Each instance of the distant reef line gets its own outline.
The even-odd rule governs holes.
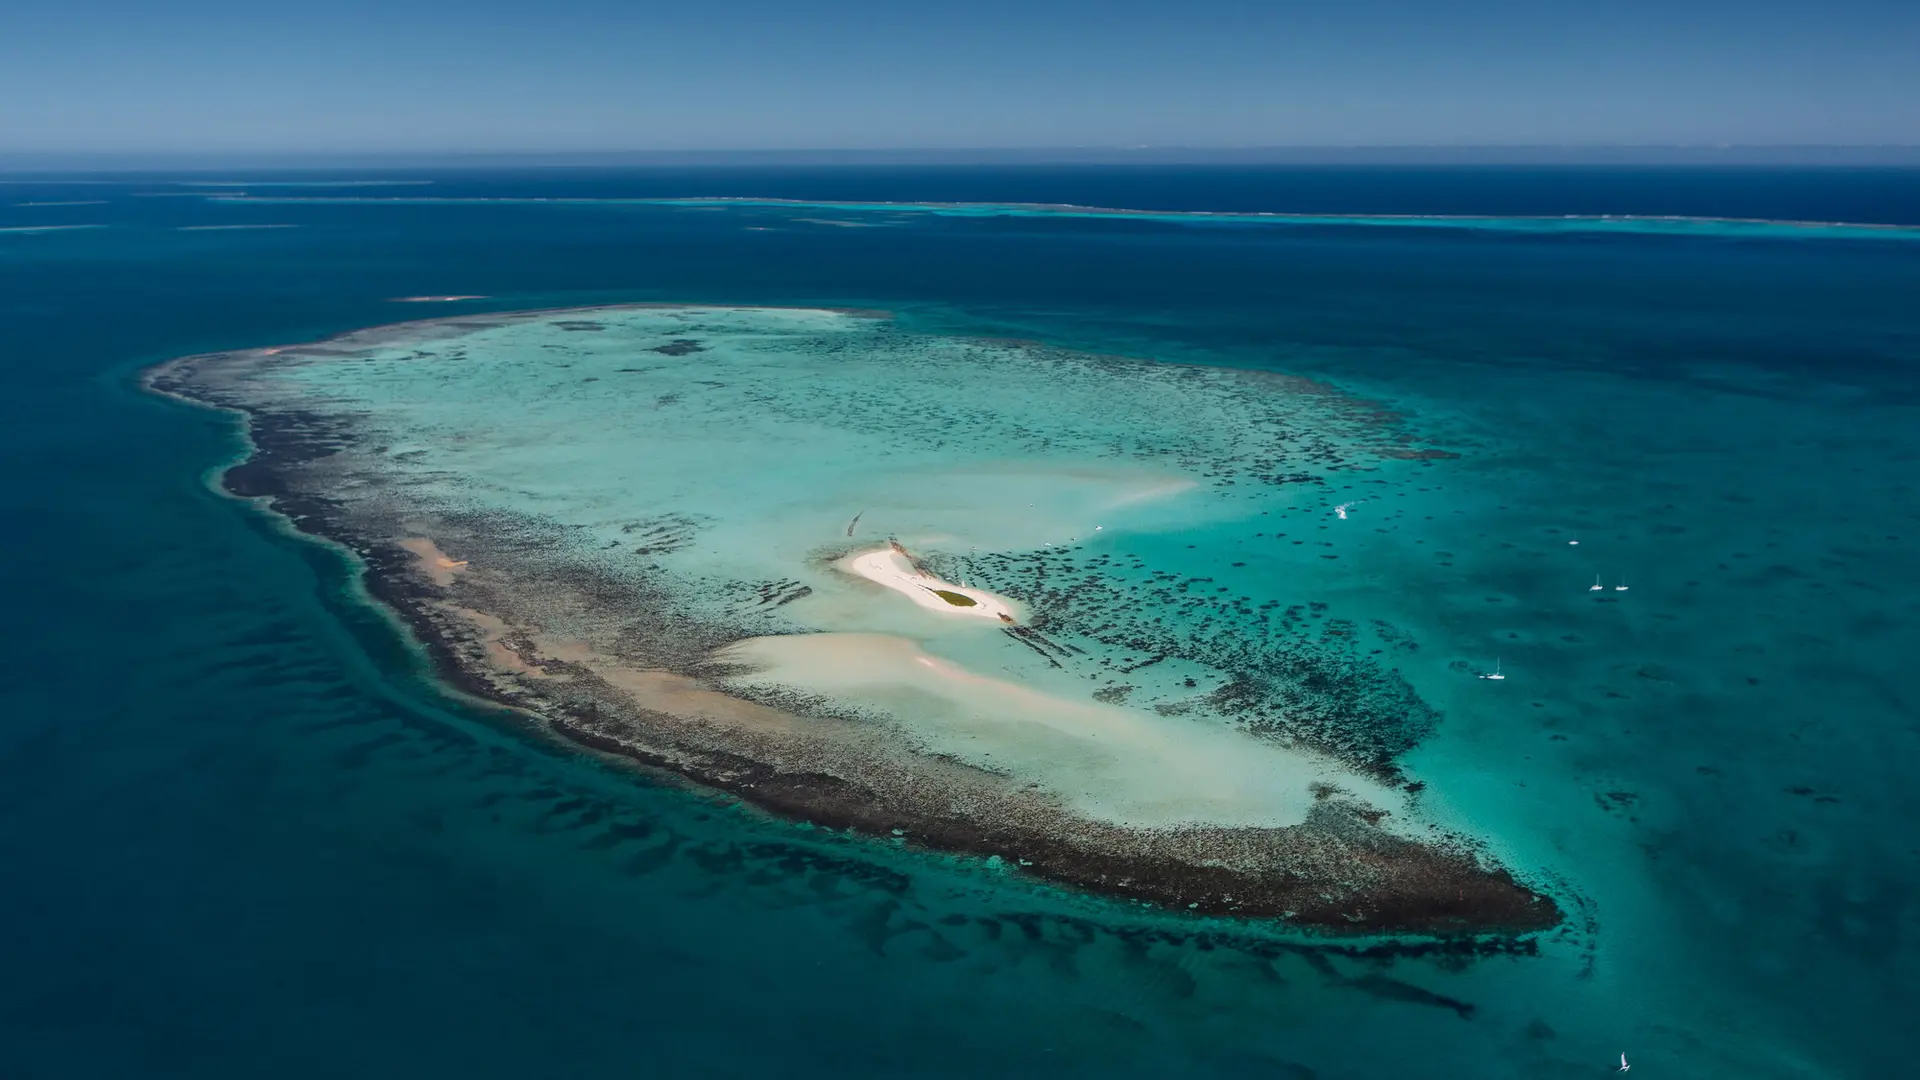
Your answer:
[[[1781,219],[1702,215],[1572,213],[1555,215],[1531,215],[1308,212],[1121,208],[1066,203],[815,200],[744,196],[697,196],[632,200],[659,205],[716,205],[781,207],[858,212],[916,211],[959,212],[963,215],[1012,214],[1231,221],[1279,224],[1351,224],[1498,228],[1504,225],[1589,226],[1598,229],[1685,224],[1791,228],[1810,232],[1859,230],[1889,238],[1920,239],[1920,225],[1832,220]],[[1645,231],[1674,236],[1674,231],[1647,227]]]
[[[1639,213],[1578,213],[1529,215],[1168,209],[1109,207],[1061,203],[816,200],[747,196],[644,197],[640,196],[328,196],[227,194],[207,194],[208,202],[270,204],[644,206],[698,208],[732,207],[874,213],[925,213],[954,217],[1037,216],[1126,219],[1172,223],[1215,223],[1288,226],[1439,228],[1548,234],[1560,232],[1608,232],[1679,238],[1694,237],[1780,239],[1920,240],[1920,224],[1862,221]],[[814,221],[828,226],[842,222]]]

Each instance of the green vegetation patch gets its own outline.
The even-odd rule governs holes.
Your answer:
[[[963,594],[949,590],[933,589],[931,591],[951,605],[958,607],[966,607],[977,606],[977,600]]]

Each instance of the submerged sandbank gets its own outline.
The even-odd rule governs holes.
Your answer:
[[[755,638],[726,647],[717,658],[749,668],[751,673],[727,681],[733,687],[775,686],[812,693],[892,718],[907,740],[918,749],[989,770],[1016,775],[1054,797],[1077,816],[1114,825],[1151,829],[1185,826],[1279,827],[1303,824],[1323,791],[1337,789],[1371,807],[1399,806],[1399,794],[1328,761],[1226,727],[1157,724],[1151,714],[1090,699],[1075,699],[979,672],[934,655],[905,638],[875,634],[816,634]]]

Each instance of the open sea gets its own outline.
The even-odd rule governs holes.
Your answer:
[[[1920,688],[1909,678],[1920,639],[1920,174],[1910,169],[872,167],[0,176],[0,581],[9,641],[0,663],[0,1077],[1205,1077],[1544,1080],[1612,1074],[1626,1053],[1640,1078],[1879,1078],[1911,1074],[1911,1019],[1920,1008]],[[1278,542],[1214,572],[1249,595],[1375,628],[1434,723],[1402,759],[1444,811],[1559,902],[1568,920],[1525,951],[1478,958],[1256,927],[1075,895],[961,860],[778,821],[561,750],[442,690],[407,633],[366,599],[351,559],[213,487],[247,448],[234,419],[142,392],[140,372],[182,354],[302,342],[408,318],[634,302],[882,309],[902,334],[995,339],[1172,364],[1292,374],[1332,384],[1459,456],[1328,476]],[[1215,525],[1130,539],[1130,556],[1184,569],[1241,541]],[[1046,410],[1063,431],[1092,431],[1118,415],[1086,393]],[[1019,372],[966,389],[1048,404]]]

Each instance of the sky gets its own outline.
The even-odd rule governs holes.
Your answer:
[[[1320,0],[965,0],[539,0],[377,0],[8,0],[0,6],[0,151],[498,151],[1310,146],[1920,144],[1920,0]]]

